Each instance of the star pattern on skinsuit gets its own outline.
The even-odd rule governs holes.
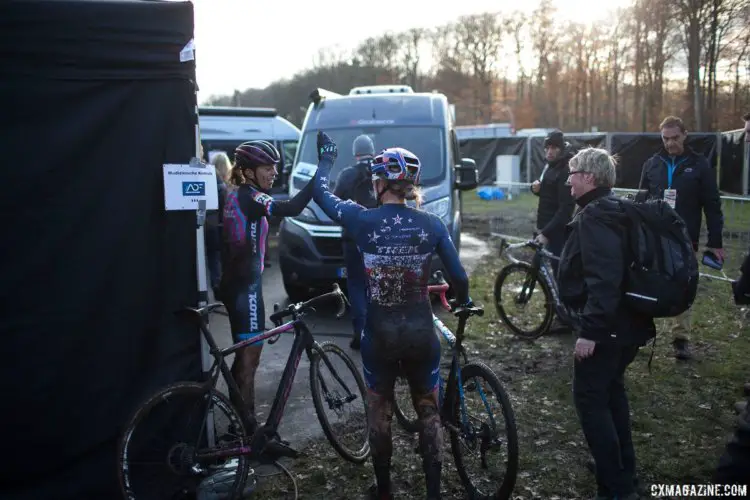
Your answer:
[[[342,215],[342,211],[339,209],[337,213],[339,219],[341,219]]]
[[[327,177],[323,176],[319,178],[322,183],[327,183]]]
[[[420,242],[426,242],[429,236],[428,233],[425,232],[423,228],[420,233],[418,235],[420,239]]]
[[[372,231],[374,232],[370,235],[369,236],[369,242],[373,243],[377,243],[377,239],[380,238],[380,235],[376,233],[378,232]]]
[[[383,224],[387,224],[387,219],[385,218],[383,219],[382,220]]]
[[[393,219],[394,225],[398,225],[401,224],[402,219],[401,218],[399,215],[396,215]]]
[[[412,224],[413,223],[413,219],[411,218],[409,218],[408,221],[409,224]]]

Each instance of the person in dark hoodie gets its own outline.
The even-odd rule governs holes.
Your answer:
[[[356,163],[342,170],[335,183],[334,194],[344,200],[350,200],[368,209],[378,207],[371,178],[371,163],[375,154],[374,144],[370,137],[363,134],[355,138],[352,145],[352,150]],[[362,257],[355,241],[346,229],[342,227],[342,237],[343,251],[347,274],[347,289],[351,310],[353,334],[350,344],[351,349],[359,349],[362,334],[365,327],[367,302],[366,289],[366,279]]]
[[[559,257],[565,239],[565,227],[571,219],[575,203],[569,188],[566,184],[569,172],[568,162],[573,155],[570,149],[570,144],[566,142],[561,131],[557,130],[552,132],[545,138],[544,146],[547,163],[538,180],[534,181],[531,187],[532,193],[539,197],[537,213],[537,241],[545,245],[546,249]],[[557,261],[553,261],[553,267],[557,269]]]
[[[575,204],[569,188],[566,184],[569,172],[568,162],[572,156],[571,145],[565,141],[562,131],[555,130],[546,137],[544,143],[545,155],[547,162],[538,181],[534,181],[531,187],[532,193],[539,197],[537,213],[537,233],[535,239],[553,254],[559,256],[562,250],[565,240],[565,227],[571,219]],[[561,323],[556,317],[550,330],[561,333],[569,331],[569,327]],[[553,271],[557,272],[558,260],[552,260]]]
[[[665,199],[684,220],[695,251],[698,252],[702,218],[701,210],[705,214],[708,233],[707,251],[712,253],[720,261],[725,260],[722,245],[723,217],[720,196],[716,181],[716,171],[711,168],[707,159],[683,144],[688,134],[686,128],[680,117],[668,116],[662,122],[660,126],[663,148],[644,163],[638,189],[646,190],[646,199]],[[687,360],[691,358],[689,347],[692,314],[690,309],[677,318],[677,324],[673,327],[675,357],[679,360]]]
[[[616,179],[616,160],[604,149],[588,148],[577,153],[570,161],[569,183],[571,194],[580,208],[567,227],[567,236],[561,256],[557,278],[560,289],[560,298],[575,314],[574,328],[578,338],[575,345],[573,390],[574,402],[583,432],[594,460],[597,489],[596,499],[634,500],[638,498],[634,448],[632,440],[629,405],[625,389],[624,372],[635,358],[640,348],[656,335],[653,318],[643,316],[628,309],[622,301],[622,286],[626,264],[623,241],[626,216],[612,190]]]

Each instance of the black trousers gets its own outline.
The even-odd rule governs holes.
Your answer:
[[[575,405],[583,432],[596,465],[597,494],[606,496],[627,495],[635,491],[635,453],[632,441],[629,408],[624,382],[624,373],[629,364],[634,360],[639,349],[638,345],[621,345],[603,342],[596,345],[592,356],[581,361],[575,360],[573,388]]]

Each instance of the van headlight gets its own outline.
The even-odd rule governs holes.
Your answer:
[[[434,214],[440,218],[448,226],[452,223],[450,198],[446,197],[425,204],[423,207],[424,210]]]

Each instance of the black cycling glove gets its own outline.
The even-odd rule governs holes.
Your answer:
[[[338,153],[336,144],[333,141],[326,133],[319,131],[317,137],[317,141],[318,157],[319,161],[325,159],[333,163],[335,162]]]

